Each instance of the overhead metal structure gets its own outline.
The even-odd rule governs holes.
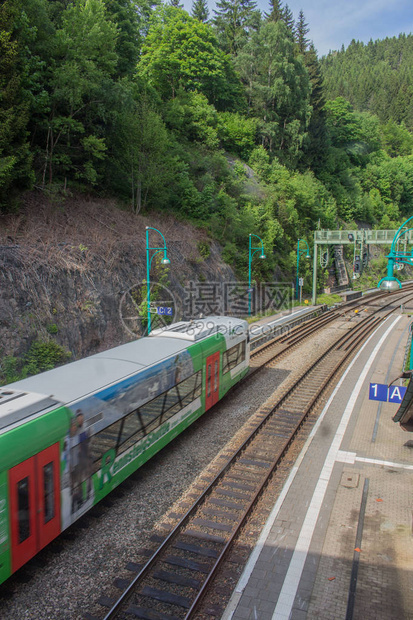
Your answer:
[[[410,252],[407,251],[407,246],[413,229],[407,227],[407,224],[413,220],[413,216],[404,222],[404,223],[395,233],[388,256],[387,275],[379,281],[378,288],[390,291],[398,288],[402,288],[402,284],[394,275],[394,269],[403,267],[404,264],[413,265],[413,250]],[[404,251],[399,249],[399,245],[401,238],[404,245]]]
[[[315,305],[316,301],[317,266],[318,260],[318,246],[323,245],[350,245],[357,244],[358,248],[371,245],[391,245],[396,235],[401,230],[380,230],[358,229],[356,230],[316,230],[314,234],[313,274],[312,304]],[[409,244],[413,244],[413,229],[409,229],[403,232],[404,243]]]

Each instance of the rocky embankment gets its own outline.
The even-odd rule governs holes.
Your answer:
[[[74,360],[128,341],[136,337],[139,320],[130,319],[131,315],[137,315],[140,291],[146,278],[146,225],[161,230],[167,242],[170,267],[164,272],[155,258],[151,265],[151,282],[161,281],[166,288],[157,291],[158,299],[163,299],[165,289],[172,294],[180,313],[185,312],[189,290],[200,283],[234,281],[234,273],[221,259],[219,246],[207,238],[205,233],[166,214],[136,215],[119,209],[112,201],[74,197],[52,202],[39,193],[30,193],[26,198],[24,206],[18,214],[0,217],[0,357],[24,355],[35,340],[53,340],[71,352]],[[162,239],[152,230],[150,243],[156,247],[162,244]]]

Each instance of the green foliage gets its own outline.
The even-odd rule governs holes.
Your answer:
[[[222,244],[224,256],[242,277],[246,277],[245,243],[255,230],[264,240],[268,260],[253,265],[254,278],[273,278],[276,266],[294,275],[294,248],[298,237],[309,238],[316,225],[331,229],[359,219],[381,228],[394,226],[413,209],[413,158],[412,35],[364,45],[353,42],[347,49],[319,61],[313,45],[307,39],[308,27],[301,11],[295,24],[290,8],[277,0],[269,0],[269,14],[262,16],[252,0],[219,0],[211,24],[207,23],[207,2],[195,0],[191,18],[177,0],[159,6],[150,0],[6,0],[0,6],[0,210],[14,208],[19,192],[35,183],[49,195],[57,195],[63,185],[119,196],[128,201],[133,212],[171,211],[203,228]]]
[[[105,5],[109,19],[112,22],[117,26],[117,31],[116,52],[118,61],[117,64],[117,71],[120,77],[133,74],[138,60],[140,48],[142,43],[142,32],[147,21],[147,17],[152,3],[145,0],[138,2],[131,0],[105,0]]]
[[[391,119],[386,124],[382,126],[382,135],[383,145],[386,153],[392,157],[411,155],[413,154],[413,136],[406,128],[404,122],[399,125]]]
[[[197,248],[202,259],[206,260],[210,255],[211,251],[209,242],[204,241],[199,241],[197,245]]]
[[[376,288],[380,279],[386,275],[387,271],[387,260],[384,253],[377,258],[371,259],[368,264],[368,268],[362,271],[359,279],[355,281],[354,286],[355,289],[364,290],[371,288]],[[399,278],[400,274],[398,273],[395,275]]]
[[[18,369],[18,359],[12,356],[7,356],[2,359],[2,362],[0,368],[0,381],[1,385],[6,385],[13,382],[17,381],[21,378]]]
[[[249,32],[253,29],[258,29],[260,19],[259,14],[256,10],[256,3],[251,0],[221,0],[216,3],[217,10],[214,10],[214,25],[217,32],[220,43],[225,52],[235,55],[237,55],[248,39]]]
[[[28,104],[25,99],[22,81],[22,68],[20,62],[20,47],[18,39],[18,22],[19,12],[22,8],[20,2],[14,3],[8,0],[0,4],[0,211],[6,211],[12,206],[18,189],[25,189],[30,186],[33,181],[31,170],[31,162],[32,156],[29,149],[27,126],[29,118]]]
[[[20,359],[10,356],[5,357],[0,370],[2,383],[7,384],[50,369],[65,363],[70,359],[71,353],[53,341],[41,342],[43,341],[34,341],[28,352]]]
[[[194,92],[190,93],[180,89],[175,98],[170,100],[165,106],[164,117],[168,127],[181,137],[187,140],[195,143],[202,144],[208,149],[215,149],[219,144],[217,130],[218,114],[214,106],[210,105],[206,97],[202,94]]]
[[[301,54],[305,54],[309,44],[309,40],[305,37],[309,32],[308,24],[305,21],[304,12],[300,10],[296,28],[295,34],[299,52]]]
[[[48,81],[48,104],[38,113],[36,140],[38,151],[38,165],[41,170],[41,185],[52,184],[56,179],[69,178],[85,181],[87,185],[95,185],[101,180],[103,171],[102,163],[106,156],[106,140],[102,132],[102,124],[107,114],[102,103],[107,100],[110,90],[110,79],[116,70],[118,59],[116,52],[117,26],[108,18],[103,0],[79,0],[68,5],[60,15],[59,26],[51,40],[53,60]]]
[[[238,113],[222,112],[218,116],[218,134],[222,147],[231,152],[240,155],[243,159],[247,159],[252,150],[254,149],[258,125],[258,120],[254,118],[248,118]]]
[[[256,117],[260,119],[259,133],[263,145],[283,161],[293,166],[300,160],[302,147],[311,113],[310,102],[310,80],[302,58],[296,56],[293,37],[288,28],[282,21],[275,22],[269,21],[262,26],[258,32],[253,35],[236,59],[236,65],[246,89],[249,103]]]
[[[138,213],[142,209],[153,207],[164,208],[170,200],[173,183],[182,167],[172,150],[172,139],[160,114],[156,111],[157,99],[153,92],[140,83],[133,83],[123,80],[117,87],[113,98],[111,124],[108,133],[108,140],[110,147],[111,159],[106,168],[106,183],[111,191],[129,197],[132,211]]]
[[[398,219],[399,214],[398,209],[402,216],[410,216],[413,205],[413,156],[407,157],[397,157],[393,158],[385,157],[380,161],[368,165],[364,171],[362,177],[362,185],[365,190],[370,193],[371,198],[375,199],[376,210],[375,215],[378,218],[383,215],[385,211],[390,218]],[[382,209],[378,209],[378,199],[379,195],[381,201]]]
[[[194,0],[193,2],[191,14],[193,18],[197,19],[202,22],[207,22],[208,20],[209,12],[208,5],[206,0]]]
[[[146,38],[138,68],[139,74],[155,87],[164,99],[174,98],[180,88],[189,91],[196,91],[205,95],[210,103],[214,103],[218,107],[236,96],[238,85],[228,58],[220,49],[211,27],[189,16],[184,10],[170,6],[162,6],[154,14],[148,34]]]
[[[340,96],[346,98],[358,111],[366,111],[376,115],[383,123],[392,120],[399,124],[403,121],[408,129],[413,130],[413,36],[401,34],[397,37],[387,38],[381,41],[371,41],[367,44],[353,40],[347,48],[340,51],[332,52],[321,60],[327,99],[333,99]]]
[[[324,294],[317,296],[317,298],[316,303],[320,305],[324,304],[328,306],[334,305],[334,304],[343,302],[342,301],[342,299],[339,295],[335,294]]]

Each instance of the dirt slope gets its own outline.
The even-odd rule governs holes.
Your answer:
[[[54,202],[45,198],[43,194],[31,192],[26,196],[24,206],[18,215],[0,216],[0,358],[6,355],[22,355],[35,339],[46,340],[52,338],[71,351],[74,359],[132,340],[134,336],[123,319],[122,303],[131,287],[139,287],[146,278],[146,254],[145,227],[151,226],[161,230],[167,241],[170,264],[168,287],[184,309],[189,282],[234,281],[234,275],[229,267],[222,262],[219,247],[208,239],[203,231],[197,229],[168,215],[136,215],[116,208],[114,201],[84,198],[80,196]],[[153,231],[151,242],[159,245],[163,241]],[[203,246],[203,256],[210,245],[210,255],[204,261],[199,250]],[[151,270],[151,280],[157,277],[155,262]]]

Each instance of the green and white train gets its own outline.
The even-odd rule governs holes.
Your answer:
[[[224,317],[210,317],[199,321],[177,323],[164,330],[157,330],[149,336],[9,385],[0,389],[0,584],[70,525],[222,398],[249,370],[248,327],[246,321]]]

